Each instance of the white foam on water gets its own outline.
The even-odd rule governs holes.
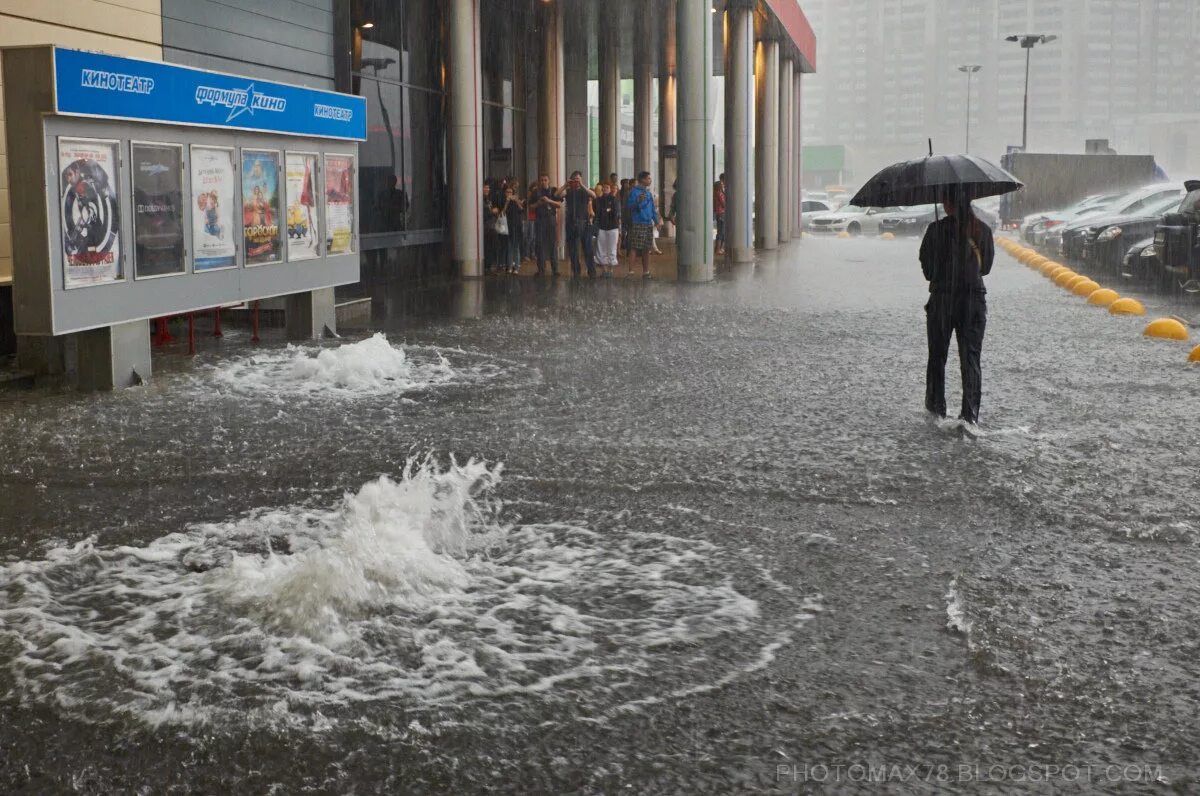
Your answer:
[[[492,378],[502,369],[494,363],[481,363],[454,365],[438,351],[391,344],[383,333],[377,333],[370,338],[333,347],[308,347],[292,346],[220,362],[212,370],[212,380],[229,391],[269,398],[330,395],[336,397],[400,394],[455,383],[475,382]]]
[[[945,594],[947,621],[946,625],[949,630],[960,633],[970,639],[972,626],[966,615],[961,596],[957,587],[957,579],[952,579]]]
[[[765,666],[818,606],[814,602],[776,628],[731,573],[730,552],[704,541],[633,531],[598,532],[574,523],[504,524],[502,504],[493,497],[502,469],[474,461],[444,467],[411,461],[399,478],[380,477],[330,507],[295,506],[262,511],[225,523],[195,525],[142,546],[102,546],[94,539],[52,549],[41,559],[12,562],[0,571],[0,674],[23,699],[47,702],[74,716],[99,722],[126,715],[150,724],[192,725],[230,721],[286,722],[318,731],[355,712],[357,704],[386,702],[407,711],[401,725],[427,727],[443,719],[445,708],[514,699],[560,702],[577,706],[581,716],[601,716],[614,705],[632,705],[644,697],[701,693]]]

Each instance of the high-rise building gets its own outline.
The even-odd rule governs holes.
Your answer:
[[[963,64],[979,64],[983,68],[971,78],[971,151],[997,159],[1009,145],[1021,145],[1026,52],[1004,37],[1024,33],[1054,34],[1059,39],[1033,49],[1029,82],[1029,145],[1030,150],[1083,152],[1086,139],[1107,139],[1118,153],[1154,153],[1170,173],[1199,168],[1190,137],[1180,140],[1200,113],[1200,82],[1195,78],[1200,60],[1195,43],[1200,35],[1200,4],[1192,0],[871,0],[809,0],[804,7],[818,37],[823,70],[805,78],[804,142],[846,146],[848,164],[859,181],[885,162],[922,155],[932,138],[935,151],[961,151],[965,145],[968,76],[956,68]]]

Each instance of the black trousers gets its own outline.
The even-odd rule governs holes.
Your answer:
[[[558,275],[558,262],[556,254],[557,236],[557,221],[553,218],[538,218],[536,222],[537,272],[540,275],[545,273],[545,260],[549,260],[554,275]]]
[[[935,293],[931,295],[926,307],[927,321],[928,355],[925,407],[928,411],[942,417],[946,416],[945,383],[945,368],[952,333],[957,338],[962,380],[962,405],[960,418],[972,423],[978,422],[982,386],[981,353],[987,318],[986,298],[983,293],[969,293],[956,295]]]
[[[582,248],[588,276],[595,276],[594,255],[591,237],[588,232],[593,228],[586,221],[568,219],[566,223],[566,245],[571,265],[573,275],[577,277],[581,275],[582,266],[579,256],[579,249]]]

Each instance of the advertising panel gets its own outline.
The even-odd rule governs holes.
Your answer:
[[[113,283],[123,278],[118,175],[118,141],[59,138],[58,153],[60,179],[59,194],[62,223],[62,250],[65,288]]]
[[[55,112],[64,114],[246,130],[361,141],[367,139],[367,101],[361,97],[226,74],[172,64],[55,47],[53,72]]]
[[[233,153],[232,149],[193,146],[191,150],[191,174],[193,245],[194,250],[193,269],[198,272],[234,267],[236,263],[236,230],[233,223],[236,196]]]
[[[353,189],[354,179],[354,155],[325,154],[325,203],[326,251],[328,255],[346,254],[354,252],[353,231],[354,209],[353,205],[354,197]]]
[[[319,257],[320,252],[320,233],[317,226],[316,191],[317,156],[309,153],[297,153],[288,151],[286,155],[286,184],[288,251],[289,262]]]
[[[182,145],[133,143],[131,147],[134,196],[134,278],[182,273],[186,270],[183,220],[182,169]]]
[[[242,152],[242,193],[243,233],[246,265],[255,265],[280,261],[282,253],[282,243],[280,222],[279,153],[275,151],[244,150]]]

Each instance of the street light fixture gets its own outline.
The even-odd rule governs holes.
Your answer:
[[[1027,149],[1028,94],[1030,65],[1030,55],[1034,46],[1051,42],[1057,39],[1057,35],[1029,34],[1020,34],[1006,37],[1006,41],[1019,43],[1022,48],[1026,50],[1025,86],[1024,99],[1022,142],[1022,152]]]
[[[982,69],[981,65],[975,64],[967,64],[956,67],[961,72],[967,73],[967,94],[966,115],[965,154],[969,154],[970,117],[971,109],[971,81],[972,75]]]

